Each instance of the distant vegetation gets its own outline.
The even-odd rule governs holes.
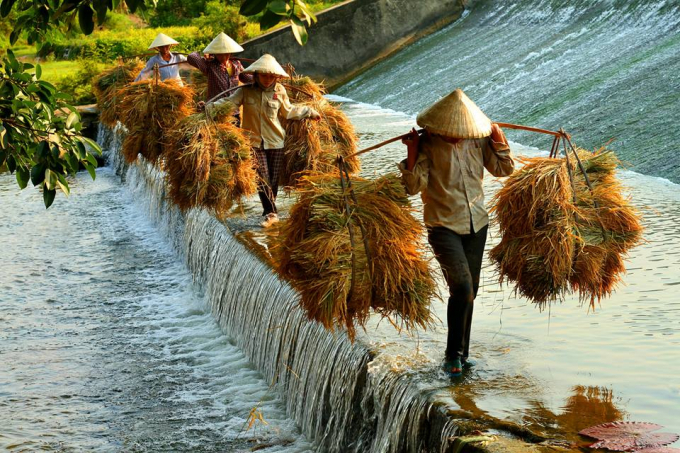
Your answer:
[[[76,104],[87,104],[95,101],[89,85],[93,77],[120,57],[127,58],[135,56],[147,57],[149,44],[159,32],[165,33],[181,43],[172,50],[186,53],[203,49],[222,30],[240,43],[263,33],[259,21],[261,14],[250,17],[239,15],[240,0],[164,0],[153,10],[139,11],[135,14],[126,13],[122,4],[117,11],[109,11],[103,24],[95,28],[92,34],[85,36],[80,31],[78,23],[74,23],[72,29],[64,33],[52,33],[38,51],[23,38],[13,48],[16,56],[28,62],[40,61],[43,71],[42,78],[55,84],[57,88],[72,95]],[[6,18],[0,19],[0,54],[4,54],[9,45],[9,36],[13,29],[12,23],[16,20],[16,14],[12,12]],[[310,10],[317,12],[342,1],[307,0]]]
[[[97,162],[92,153],[100,152],[98,145],[81,134],[82,126],[79,113],[73,105],[94,102],[91,86],[93,77],[120,58],[147,57],[149,44],[159,32],[164,32],[181,43],[176,50],[187,52],[200,51],[222,30],[240,42],[280,25],[290,24],[293,37],[303,46],[308,40],[306,27],[316,21],[315,12],[339,1],[301,0],[148,0],[0,0],[0,140],[0,172],[9,171],[15,175],[18,186],[23,189],[30,183],[42,189],[46,208],[53,204],[58,190],[68,195],[70,191],[68,177],[84,166],[94,179]]]

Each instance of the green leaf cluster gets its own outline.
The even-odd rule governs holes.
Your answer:
[[[125,58],[135,56],[153,55],[147,48],[158,33],[165,33],[178,41],[180,45],[173,47],[173,51],[184,52],[191,52],[203,49],[215,37],[212,28],[201,28],[193,26],[182,27],[146,28],[142,29],[117,31],[99,31],[88,37],[67,38],[63,37],[54,39],[50,43],[43,45],[39,55],[43,58],[51,54],[60,57],[67,55],[69,59],[85,59],[108,63],[114,61],[119,57]]]
[[[92,140],[79,134],[82,127],[80,116],[75,107],[70,105],[70,96],[59,91],[51,84],[40,79],[42,74],[40,65],[35,66],[18,61],[12,52],[8,51],[0,64],[0,167],[4,166],[15,175],[20,188],[26,188],[29,182],[42,189],[46,208],[53,204],[58,189],[68,196],[70,190],[67,177],[75,173],[83,166],[94,180],[97,161],[92,153],[101,153],[100,147]]]
[[[78,27],[86,35],[91,34],[97,25],[104,24],[107,14],[123,5],[132,13],[158,7],[158,0],[0,0],[0,16],[7,17],[13,12],[18,13],[10,37],[10,44],[14,45],[22,35],[26,35],[29,44],[35,44],[39,50],[47,42],[49,33],[54,30],[71,30]],[[317,20],[312,8],[303,0],[242,0],[239,13],[244,16],[257,17],[261,28],[265,30],[275,26],[282,22],[290,24],[296,40],[303,46],[308,40],[307,27]],[[204,7],[208,0],[192,0],[191,4],[195,3],[197,7]]]
[[[245,16],[250,16],[261,15],[259,19],[260,25],[262,29],[268,29],[277,25],[281,22],[288,22],[295,38],[300,45],[306,45],[308,38],[307,27],[318,20],[310,7],[302,0],[243,0],[240,10],[240,13]]]

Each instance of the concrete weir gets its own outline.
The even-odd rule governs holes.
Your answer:
[[[319,446],[319,451],[338,452],[558,451],[564,449],[544,442],[531,445],[512,437],[509,430],[461,417],[449,408],[435,392],[419,384],[404,366],[400,371],[388,366],[380,366],[382,353],[361,335],[353,344],[343,332],[329,332],[316,322],[309,321],[297,302],[298,296],[286,282],[280,280],[269,266],[237,239],[228,226],[203,210],[195,209],[183,214],[165,198],[166,188],[162,172],[140,158],[134,165],[127,165],[119,154],[124,132],[121,127],[113,130],[100,126],[98,137],[111,165],[134,196],[147,210],[150,217],[186,264],[198,285],[203,289],[212,313],[225,333],[244,352],[251,362],[284,398],[288,415],[295,420],[302,432]],[[495,436],[475,436],[475,430],[494,427]]]
[[[310,27],[310,39],[303,48],[293,38],[289,26],[280,28],[243,43],[245,51],[241,56],[255,58],[270,52],[282,63],[291,62],[298,73],[322,80],[331,88],[349,80],[356,75],[405,46],[459,19],[471,0],[350,0],[317,14],[318,21]]]

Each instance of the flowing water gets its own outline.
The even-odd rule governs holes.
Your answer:
[[[40,192],[32,190],[19,191],[13,177],[0,174],[0,202],[3,212],[0,235],[0,451],[247,451],[256,446],[272,452],[309,451],[311,447],[286,414],[285,405],[266,379],[249,364],[244,354],[220,330],[191,274],[151,222],[145,209],[109,168],[99,169],[95,183],[85,174],[79,174],[72,183],[73,193],[69,199],[59,197],[52,208],[45,210]],[[249,413],[256,407],[269,425],[258,421],[248,430]]]
[[[582,146],[594,146],[616,137],[615,147],[635,168],[620,175],[645,217],[647,243],[632,251],[625,285],[592,312],[572,298],[543,312],[495,283],[492,269],[486,266],[473,328],[473,355],[480,363],[459,382],[449,382],[438,368],[444,346],[445,326],[408,336],[375,318],[353,346],[343,334],[326,332],[295,307],[298,297],[220,223],[200,210],[182,215],[165,202],[162,175],[147,165],[124,166],[117,158],[120,133],[100,136],[111,155],[114,169],[99,169],[96,183],[79,174],[71,197],[45,212],[36,190],[18,191],[10,176],[0,176],[0,199],[5,212],[0,234],[3,246],[0,260],[0,446],[14,450],[209,451],[339,451],[412,452],[445,448],[449,437],[473,420],[502,431],[521,432],[526,428],[545,436],[577,441],[576,431],[593,424],[614,420],[642,420],[664,424],[669,431],[680,432],[680,307],[674,294],[680,284],[680,254],[674,244],[680,240],[680,196],[677,158],[678,132],[670,126],[678,110],[678,4],[673,2],[643,1],[527,0],[503,2],[477,1],[461,21],[405,49],[337,91],[366,146],[404,132],[414,125],[414,113],[460,85],[495,119],[551,128],[565,126]],[[366,175],[391,171],[405,150],[397,143],[363,158]],[[517,153],[537,155],[544,139],[512,133],[513,147]],[[258,409],[266,421],[246,430],[251,409]],[[444,320],[445,304],[434,302],[438,316]],[[486,187],[491,193],[499,183],[490,179]]]
[[[680,111],[680,1],[670,0],[472,0],[463,18],[452,25],[422,40],[377,65],[339,89],[335,94],[413,115],[459,86],[495,121],[524,124],[556,130],[563,126],[583,146],[589,148],[602,145],[612,139],[622,158],[630,163],[636,171],[665,178],[680,184],[680,161],[676,158],[680,147],[680,129],[677,125]],[[534,135],[513,133],[512,137],[527,145],[539,145],[545,139]]]
[[[359,131],[364,147],[403,133],[415,125],[416,113],[459,86],[494,120],[554,129],[564,126],[581,146],[594,147],[616,138],[611,146],[631,167],[619,174],[644,216],[647,242],[631,252],[625,284],[591,312],[573,296],[543,312],[496,282],[491,265],[483,269],[483,287],[477,300],[473,331],[473,354],[481,363],[457,386],[446,386],[433,371],[444,349],[444,328],[420,334],[412,340],[399,339],[387,329],[371,329],[370,341],[386,350],[393,362],[412,370],[421,384],[463,417],[510,421],[538,432],[560,432],[575,439],[574,432],[593,424],[619,419],[657,422],[680,434],[680,303],[676,295],[680,282],[680,158],[680,129],[676,126],[680,104],[680,4],[676,1],[483,0],[472,2],[463,19],[399,52],[335,91],[335,100],[346,101],[344,108]],[[394,164],[405,156],[405,146],[395,143],[363,157],[364,175],[396,170]],[[538,155],[550,145],[550,138],[508,131],[516,154]],[[499,182],[488,179],[487,191],[492,194]],[[445,319],[444,304],[435,304],[439,318]],[[488,247],[499,240],[492,230]]]
[[[420,332],[412,339],[374,321],[364,339],[385,353],[378,363],[393,369],[407,370],[418,384],[460,417],[514,423],[540,433],[577,440],[576,432],[592,425],[617,420],[651,421],[666,426],[667,430],[680,433],[680,304],[676,294],[680,281],[680,253],[676,245],[680,239],[680,191],[676,183],[623,170],[619,176],[644,216],[646,243],[632,250],[624,285],[592,311],[580,304],[577,295],[542,312],[527,300],[515,296],[510,288],[498,285],[492,265],[487,262],[482,272],[482,287],[475,303],[471,352],[478,365],[456,385],[450,385],[437,371],[445,346],[445,326],[439,325],[435,330]],[[344,102],[343,108],[357,128],[363,145],[368,146],[404,132],[416,124],[413,116],[338,97],[333,98]],[[405,157],[405,146],[392,144],[364,156],[362,165],[365,176],[393,171],[398,161]],[[514,153],[534,156],[548,153],[511,142]],[[485,185],[487,196],[499,187],[500,180],[488,176]],[[433,305],[438,318],[446,320],[445,303],[435,301]],[[487,251],[499,240],[497,231],[491,228]],[[440,279],[442,298],[448,291]],[[414,205],[421,207],[420,197],[413,197]]]

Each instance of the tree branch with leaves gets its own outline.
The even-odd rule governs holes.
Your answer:
[[[10,42],[13,46],[24,32],[29,44],[35,44],[39,49],[47,40],[47,33],[53,30],[70,30],[77,21],[82,32],[87,35],[92,33],[96,24],[103,25],[108,11],[113,11],[123,3],[131,13],[155,7],[158,0],[1,0],[0,5],[0,16],[7,17],[13,10],[18,14],[13,32],[10,35]],[[304,0],[242,0],[240,14],[251,17],[258,17],[261,29],[267,30],[282,22],[290,24],[294,37],[300,45],[305,45],[308,39],[307,27],[316,21],[316,17]]]
[[[58,189],[68,196],[70,190],[67,177],[77,172],[82,165],[95,180],[97,162],[92,152],[100,153],[101,149],[94,141],[81,135],[82,125],[78,111],[67,102],[70,96],[60,92],[51,84],[41,79],[41,66],[19,62],[10,50],[0,63],[0,167],[5,166],[15,176],[20,189],[27,187],[29,180],[36,186],[42,188],[44,201],[46,208],[51,207]]]

